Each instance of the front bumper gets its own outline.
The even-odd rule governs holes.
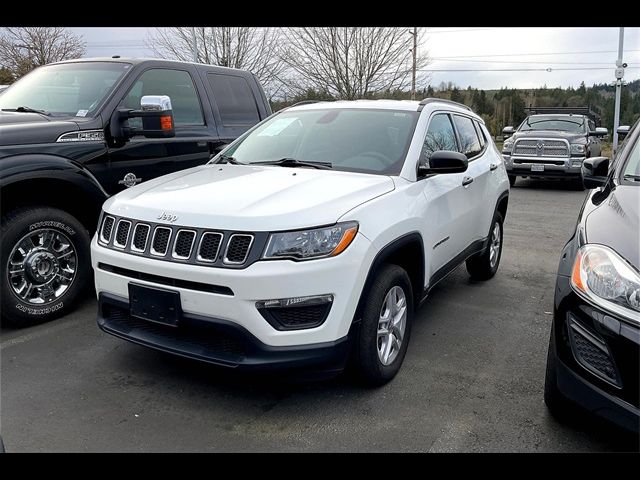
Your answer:
[[[226,321],[243,328],[260,342],[271,347],[299,346],[332,342],[347,336],[354,317],[359,299],[368,271],[375,255],[375,247],[362,234],[357,234],[351,245],[341,254],[335,257],[303,262],[295,262],[290,260],[258,261],[243,269],[228,269],[165,261],[125,253],[102,247],[94,236],[91,247],[96,291],[99,298],[104,293],[128,302],[130,283],[162,288],[179,292],[182,311],[187,315]],[[257,301],[326,294],[333,295],[332,306],[324,322],[318,327],[295,330],[277,330],[260,313],[256,307]],[[139,273],[138,278],[125,272]],[[170,283],[159,283],[169,279]]]
[[[348,357],[351,334],[334,341],[302,346],[273,347],[263,343],[244,328],[236,323],[214,318],[185,313],[181,315],[179,327],[172,327],[134,318],[129,315],[129,303],[127,299],[101,292],[99,296],[98,325],[105,332],[134,343],[169,353],[222,366],[251,371],[310,368],[327,373],[337,373],[343,369]]]
[[[562,394],[585,409],[630,431],[638,432],[640,425],[640,328],[624,321],[588,302],[571,289],[569,277],[558,275],[556,284],[555,309],[553,324],[553,334],[555,338],[557,365],[557,385]]]
[[[581,176],[581,166],[586,157],[557,158],[513,156],[509,154],[503,153],[503,156],[507,173],[512,176],[527,176],[557,178],[577,178]],[[544,172],[532,171],[532,165],[544,164]],[[550,162],[558,163],[562,162],[561,166]]]

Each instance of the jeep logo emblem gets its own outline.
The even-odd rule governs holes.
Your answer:
[[[171,223],[175,222],[178,218],[178,216],[170,213],[162,212],[162,213],[158,215],[157,219],[161,221],[166,221]]]

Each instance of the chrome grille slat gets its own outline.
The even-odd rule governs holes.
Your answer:
[[[177,233],[172,252],[172,257],[179,259],[186,259],[190,258],[195,240],[196,236],[196,232],[192,230],[180,229]]]
[[[131,250],[140,253],[145,252],[147,244],[149,235],[151,229],[149,225],[143,223],[139,223],[135,226],[131,244]]]
[[[115,218],[111,216],[105,216],[104,220],[102,225],[100,238],[102,242],[106,243],[110,242],[114,224],[115,224]]]
[[[198,248],[197,261],[204,262],[212,263],[216,261],[222,243],[223,235],[217,232],[204,232],[200,240]]]
[[[116,229],[115,237],[113,241],[114,246],[121,249],[126,247],[128,240],[131,228],[131,221],[124,219],[119,219]]]
[[[253,235],[245,234],[232,234],[227,245],[223,262],[229,264],[241,264],[245,262],[249,253],[253,239]]]
[[[168,250],[169,244],[172,234],[172,229],[168,227],[158,226],[154,231],[151,247],[150,251],[151,255],[158,256],[165,256]]]

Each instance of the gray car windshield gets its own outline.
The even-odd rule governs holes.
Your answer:
[[[551,131],[562,131],[572,133],[584,133],[584,120],[579,118],[571,117],[547,117],[531,116],[524,121],[520,127],[520,131],[544,130]]]
[[[233,157],[234,162],[247,164],[292,159],[302,162],[312,162],[330,166],[334,170],[379,174],[396,175],[400,173],[415,127],[419,112],[384,109],[348,109],[326,108],[283,112],[261,124],[225,151],[223,158]],[[296,166],[291,161],[284,166]]]
[[[119,80],[132,65],[116,62],[79,62],[44,66],[35,70],[12,85],[0,95],[0,110],[30,112],[39,112],[52,116],[89,117],[94,115]]]

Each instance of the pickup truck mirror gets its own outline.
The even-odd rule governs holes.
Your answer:
[[[594,130],[589,131],[588,135],[591,136],[596,136],[603,137],[607,135],[608,135],[608,129],[603,127],[598,127]]]
[[[141,110],[123,109],[117,110],[112,117],[110,125],[111,136],[116,139],[125,140],[136,135],[142,135],[149,138],[165,138],[175,136],[175,128],[172,107],[170,97],[163,95],[150,95],[141,97]],[[141,118],[142,122],[142,129],[124,126],[124,121],[132,118]]]
[[[630,129],[630,127],[629,125],[625,125],[623,126],[619,126],[617,130],[618,136],[625,136],[629,133]]]
[[[431,174],[441,173],[439,174],[460,173],[466,171],[468,166],[468,158],[463,154],[458,152],[448,151],[434,151],[429,159],[429,165],[419,165],[418,170],[418,177],[422,177]]]
[[[507,138],[515,133],[515,128],[512,126],[507,126],[503,128],[502,132],[504,136],[504,140],[505,139]]]
[[[585,187],[591,189],[600,187],[606,183],[608,176],[609,162],[610,162],[608,157],[592,157],[584,160],[582,164],[582,174]]]

